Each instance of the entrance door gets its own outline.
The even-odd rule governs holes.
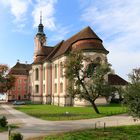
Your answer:
[[[21,100],[21,96],[19,94],[18,96],[18,100]]]

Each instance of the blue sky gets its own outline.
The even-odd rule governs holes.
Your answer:
[[[12,67],[16,63],[18,58],[22,62],[28,61],[28,63],[32,63],[33,59],[34,43],[34,37],[37,31],[37,27],[39,23],[39,17],[40,11],[42,11],[43,19],[43,23],[45,27],[45,31],[47,38],[47,45],[54,45],[60,41],[68,38],[82,29],[87,26],[91,27],[103,41],[105,47],[109,52],[108,59],[116,73],[123,77],[123,78],[127,79],[127,75],[134,68],[140,67],[140,0],[0,0],[0,32],[0,63],[5,63]]]

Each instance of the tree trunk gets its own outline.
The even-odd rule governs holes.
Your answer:
[[[95,103],[93,102],[91,102],[93,108],[97,114],[101,114],[100,113]]]

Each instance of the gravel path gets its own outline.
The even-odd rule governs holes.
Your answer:
[[[126,115],[119,115],[107,117],[92,119],[79,120],[65,121],[47,121],[38,119],[30,116],[26,114],[12,108],[12,106],[4,104],[0,105],[0,115],[3,115],[7,117],[9,124],[19,124],[20,126],[20,128],[12,130],[13,131],[17,131],[23,134],[24,138],[24,140],[28,139],[27,138],[40,136],[45,135],[49,135],[55,133],[68,131],[80,129],[89,128],[94,128],[96,122],[97,127],[103,127],[104,123],[106,123],[106,126],[118,126],[125,125],[140,124],[140,121],[134,122],[132,117],[129,116],[125,114]],[[8,140],[7,132],[3,132],[1,133],[0,134],[0,140]]]

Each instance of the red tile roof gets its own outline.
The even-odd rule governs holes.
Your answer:
[[[111,85],[127,85],[128,83],[128,82],[116,74],[109,74],[108,77],[108,83]]]
[[[37,57],[39,57],[32,63],[34,64],[38,64],[43,62],[47,60],[51,60],[56,58],[57,57],[67,53],[68,51],[72,49],[72,45],[77,42],[81,40],[87,40],[87,42],[81,44],[77,47],[78,49],[87,50],[91,50],[97,52],[97,51],[100,52],[107,54],[108,52],[104,47],[102,43],[102,41],[90,27],[89,26],[87,27],[82,30],[65,41],[62,41],[53,47],[43,46],[41,50],[37,53]],[[94,44],[92,41],[92,43],[88,40],[94,40]]]
[[[11,68],[9,74],[16,75],[28,75],[29,70],[31,69],[31,65],[29,64],[24,64],[17,62],[16,65]]]
[[[63,54],[64,54],[69,50],[73,43],[78,42],[76,41],[88,39],[90,40],[91,39],[97,40],[101,43],[99,45],[91,46],[94,47],[95,50],[101,50],[105,52],[109,52],[103,47],[102,42],[102,40],[98,37],[92,29],[88,26],[88,27],[85,28],[76,34],[71,37],[65,41],[63,42],[58,51],[54,54],[53,58],[55,58]],[[88,45],[87,48],[88,50]],[[86,44],[85,45],[86,47]]]

